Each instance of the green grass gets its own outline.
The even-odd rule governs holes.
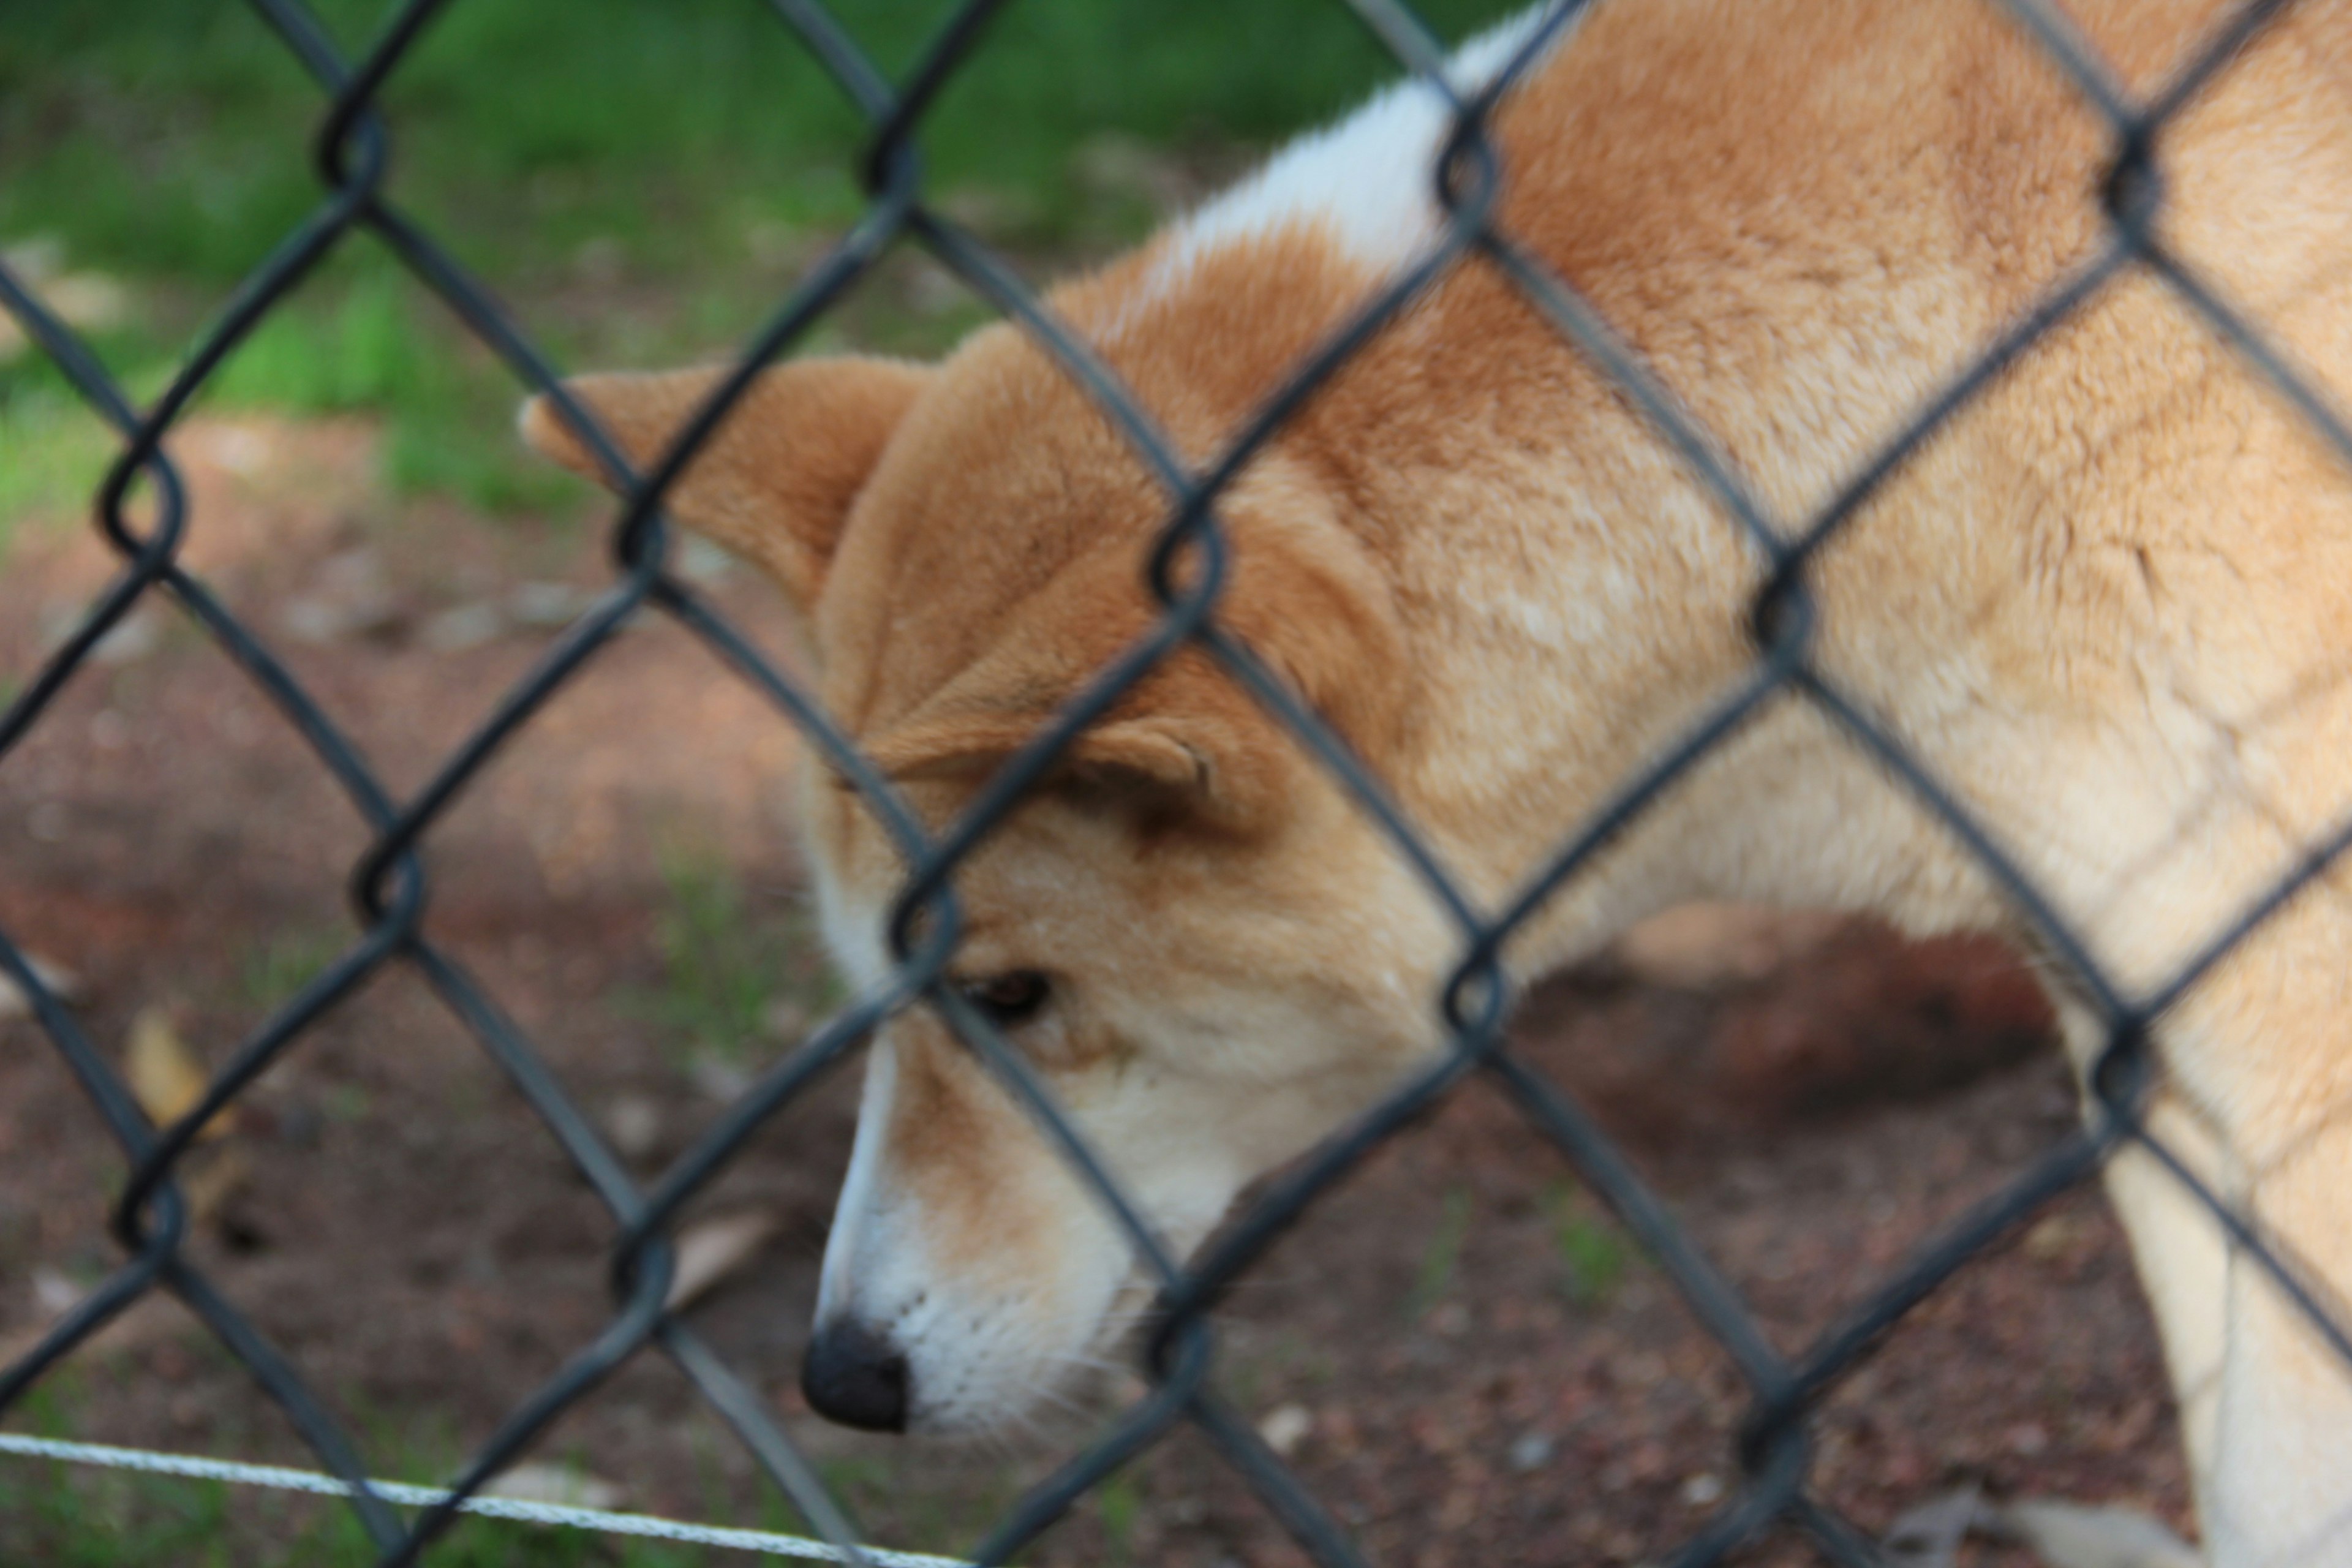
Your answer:
[[[22,521],[36,514],[57,520],[78,515],[89,502],[117,447],[107,430],[79,401],[58,387],[36,384],[14,392],[0,379],[0,448],[10,456],[0,467],[0,561],[5,561]]]
[[[239,966],[236,985],[237,997],[246,1007],[267,1014],[286,1004],[326,970],[354,939],[330,928],[286,930],[257,942],[247,950]]]
[[[338,1501],[189,1479],[0,1456],[0,1563],[58,1568],[365,1568],[378,1560],[376,1552],[350,1508]],[[722,1551],[470,1517],[457,1522],[422,1557],[426,1568],[726,1568],[781,1563],[770,1554]],[[11,1427],[60,1439],[75,1436],[71,1414],[88,1391],[69,1369],[35,1389],[11,1420]],[[456,1468],[457,1447],[445,1438],[367,1444],[389,1454],[385,1472],[406,1479],[443,1476]]]
[[[799,1003],[812,1018],[834,1005],[833,983],[794,910],[769,906],[748,894],[740,876],[723,857],[709,850],[672,848],[662,857],[664,896],[651,933],[662,972],[660,984],[624,994],[622,1005],[662,1029],[683,1056],[709,1053],[729,1061],[742,1061],[764,1039],[771,1008],[783,999]]]
[[[1621,1234],[1580,1188],[1558,1183],[1548,1191],[1545,1203],[1555,1247],[1561,1264],[1560,1289],[1570,1303],[1585,1310],[1607,1306],[1622,1285],[1632,1257]]]
[[[763,1016],[774,994],[775,941],[750,919],[741,882],[723,862],[699,856],[672,855],[663,868],[667,901],[656,918],[654,939],[665,971],[665,984],[656,999],[656,1016],[699,1047],[739,1058],[761,1032]]]
[[[364,1568],[378,1555],[351,1510],[340,1503],[232,1489],[220,1482],[97,1470],[82,1466],[0,1457],[0,1561],[72,1568]],[[455,1526],[423,1557],[427,1568],[688,1568],[782,1561],[769,1555],[709,1550],[469,1517]]]
[[[87,521],[97,489],[121,444],[76,394],[61,371],[40,352],[29,349],[12,361],[0,361],[0,565],[4,565],[19,531],[31,524],[56,526]],[[150,396],[164,384],[164,367],[150,355],[128,376],[128,389],[134,397]],[[131,341],[120,330],[96,334],[100,352],[125,348]],[[129,510],[135,521],[147,516],[142,487],[135,487]]]
[[[1107,1542],[1106,1568],[1124,1568],[1133,1562],[1132,1543],[1135,1528],[1144,1500],[1132,1468],[1122,1468],[1101,1479],[1091,1491],[1092,1505],[1100,1523]]]
[[[967,1550],[997,1523],[1024,1490],[1021,1462],[1003,1454],[978,1464],[957,1465],[951,1479],[943,1479],[937,1455],[927,1457],[919,1449],[901,1448],[887,1458],[876,1454],[830,1456],[818,1460],[818,1470],[830,1493],[867,1532],[867,1539],[909,1550],[952,1553]],[[778,1503],[765,1527],[780,1531],[803,1530]],[[1125,1528],[1132,1531],[1132,1511],[1126,1516]],[[1128,1483],[1129,1502],[1134,1500],[1132,1483]]]
[[[1407,1318],[1417,1322],[1442,1302],[1452,1290],[1473,1213],[1472,1195],[1466,1187],[1457,1184],[1447,1189],[1439,1218],[1428,1239],[1406,1305]]]
[[[867,132],[849,102],[766,7],[739,0],[588,0],[553,10],[528,0],[469,0],[446,9],[394,75],[383,102],[395,142],[393,196],[450,230],[469,256],[539,268],[568,262],[584,243],[608,243],[619,266],[670,271],[703,264],[714,244],[740,252],[756,230],[843,224],[861,206],[853,163]],[[14,5],[0,45],[0,233],[56,232],[84,259],[112,269],[233,279],[320,200],[309,138],[321,117],[321,93],[246,8],[127,0],[108,7]],[[998,16],[926,121],[920,142],[936,188],[990,193],[1004,224],[1031,237],[1069,238],[1094,217],[1068,170],[1074,150],[1107,131],[1157,142],[1267,141],[1332,113],[1398,68],[1340,5],[1321,0],[1033,0]],[[904,75],[953,9],[943,0],[862,0],[837,12],[887,73]],[[320,0],[317,9],[348,50],[368,38],[390,9],[380,0]],[[1449,37],[1517,8],[1506,0],[1427,0],[1428,19]]]
[[[525,0],[469,0],[448,7],[392,78],[381,105],[394,144],[388,194],[494,285],[563,363],[646,363],[709,354],[739,341],[864,205],[856,173],[866,126],[771,11],[751,0],[588,0],[557,8]],[[309,142],[321,117],[321,94],[247,8],[150,0],[91,6],[16,3],[0,27],[0,243],[52,240],[73,268],[98,268],[128,285],[133,319],[104,341],[116,371],[155,384],[205,317],[322,198]],[[1141,233],[1149,203],[1084,176],[1088,153],[1112,135],[1182,152],[1263,143],[1331,115],[1398,68],[1333,0],[1027,0],[995,19],[923,125],[928,191],[999,241],[1036,252],[1093,252]],[[385,416],[384,476],[395,493],[441,493],[490,511],[544,511],[586,493],[519,455],[509,432],[515,384],[370,237],[354,235],[234,357],[209,395],[229,405]],[[0,378],[0,552],[12,516],[83,505],[108,444],[26,357]],[[870,299],[813,340],[930,354],[984,317],[969,302],[918,310]],[[950,11],[946,0],[861,0],[838,10],[886,72],[904,74]],[[382,0],[319,0],[322,20],[349,51],[363,44],[388,11]],[[1424,0],[1429,20],[1448,37],[1517,8],[1511,0]]]

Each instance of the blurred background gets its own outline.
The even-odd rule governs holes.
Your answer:
[[[1599,1206],[1497,1097],[1477,1087],[1367,1165],[1251,1279],[1221,1334],[1223,1385],[1382,1563],[1633,1563],[1686,1535],[1726,1494],[1743,1385]],[[1687,910],[1531,997],[1519,1028],[1528,1052],[1596,1107],[1787,1345],[1817,1332],[1926,1236],[2064,1132],[2073,1111],[2038,999],[2011,959],[1978,943],[1914,946],[1832,920]],[[228,360],[170,442],[194,500],[185,553],[401,790],[414,790],[609,577],[601,496],[519,450],[513,380],[370,237],[355,234]],[[798,747],[788,727],[675,627],[652,622],[614,642],[509,745],[430,839],[434,931],[499,997],[638,1173],[656,1173],[839,997],[812,940],[784,786]],[[492,287],[562,367],[653,367],[727,354],[857,218],[860,121],[774,15],[748,0],[455,0],[385,89],[393,198]],[[440,1476],[606,1321],[604,1215],[491,1064],[411,975],[386,972],[288,1052],[189,1160],[195,1256],[362,1436],[379,1475]],[[288,726],[187,619],[158,598],[125,622],[0,769],[0,924],[41,959],[159,1119],[354,938],[341,891],[366,835]],[[321,200],[310,150],[322,98],[262,23],[237,5],[0,0],[0,255],[146,399],[238,283]],[[1396,71],[1345,7],[1318,0],[1030,0],[999,16],[924,129],[929,196],[1039,283],[1114,252]],[[2125,1500],[2179,1517],[2183,1492],[2154,1347],[2105,1209],[2074,1198],[1929,1303],[1823,1415],[1821,1466],[1834,1498],[1874,1530],[1956,1483]],[[953,1449],[828,1429],[800,1407],[794,1375],[855,1094],[846,1078],[780,1116],[687,1221],[681,1300],[742,1373],[769,1394],[877,1540],[953,1551],[1134,1392],[1124,1375],[1048,1429]],[[123,1167],[16,995],[0,990],[0,1360],[17,1353],[119,1260],[103,1226]],[[0,319],[0,700],[19,689],[111,574],[89,509],[113,444],[48,362]],[[54,1563],[362,1563],[365,1548],[339,1507],[0,1459],[0,1562]],[[158,1297],[130,1311],[0,1421],[12,1429],[307,1465],[288,1424],[178,1307]],[[787,1529],[799,1524],[667,1365],[645,1358],[562,1422],[509,1489]],[[1301,1560],[1204,1444],[1181,1436],[1108,1482],[1030,1557],[1045,1563],[1286,1564]],[[802,345],[937,354],[989,314],[941,268],[901,248]],[[467,1522],[428,1559],[436,1563],[681,1565],[746,1558]],[[902,73],[947,15],[940,3],[862,0],[841,17],[887,72]],[[787,631],[761,584],[699,544],[679,568],[780,658]],[[1423,0],[1448,39],[1512,10],[1491,0]],[[328,0],[320,19],[354,53],[383,7]]]

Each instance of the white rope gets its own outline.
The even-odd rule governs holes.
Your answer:
[[[795,1535],[678,1521],[649,1515],[478,1495],[458,1503],[461,1511],[489,1517],[835,1563],[851,1563],[848,1553],[828,1543]],[[0,1453],[341,1498],[352,1497],[354,1489],[333,1476],[305,1470],[0,1433]],[[960,1559],[864,1547],[864,1558],[879,1568],[971,1568]],[[370,1488],[391,1502],[424,1507],[445,1501],[450,1494],[445,1489],[405,1483],[370,1480]]]

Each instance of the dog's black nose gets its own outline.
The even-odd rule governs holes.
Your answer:
[[[908,1398],[908,1364],[905,1357],[885,1336],[856,1320],[843,1316],[820,1326],[805,1352],[801,1384],[810,1405],[823,1415],[842,1424],[868,1430],[902,1431],[906,1426]]]

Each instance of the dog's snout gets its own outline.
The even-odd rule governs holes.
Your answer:
[[[903,1431],[907,1422],[908,1399],[908,1368],[906,1356],[883,1333],[853,1318],[843,1315],[819,1326],[803,1361],[802,1387],[811,1405],[825,1417],[848,1426],[870,1430]]]

